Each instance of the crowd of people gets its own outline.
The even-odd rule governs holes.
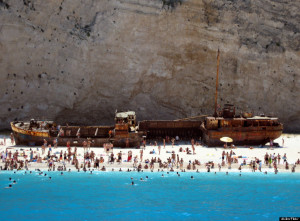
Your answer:
[[[195,157],[191,159],[183,155],[196,155],[196,147],[200,144],[191,139],[190,144],[185,147],[180,146],[177,139],[166,138],[160,145],[155,141],[150,142],[139,150],[139,154],[133,154],[133,150],[124,149],[115,151],[111,144],[104,144],[102,154],[96,154],[90,147],[88,141],[84,141],[82,145],[83,154],[78,153],[78,147],[70,147],[70,142],[68,142],[66,148],[58,148],[55,139],[53,145],[44,140],[44,144],[40,147],[22,148],[7,147],[1,154],[1,170],[11,170],[15,169],[20,170],[24,169],[26,170],[35,163],[46,164],[48,170],[65,170],[71,167],[77,170],[86,170],[93,169],[105,171],[107,167],[120,167],[124,166],[138,171],[145,170],[161,170],[165,169],[170,171],[179,170],[192,170],[205,169],[209,172],[215,168],[216,163],[220,172],[222,168],[231,169],[233,165],[240,170],[244,168],[248,168],[254,172],[257,170],[261,171],[263,166],[268,168],[272,168],[276,172],[278,172],[278,166],[283,165],[285,169],[295,171],[296,166],[300,164],[300,158],[293,165],[289,165],[286,153],[282,157],[279,153],[265,154],[264,159],[255,158],[251,160],[241,156],[237,156],[234,148],[227,152],[223,149],[219,162],[212,160],[200,162],[201,157]],[[144,160],[144,153],[148,149],[149,153]],[[172,145],[172,148],[166,149],[168,142]],[[13,137],[11,137],[11,144],[14,142]],[[161,155],[163,150],[167,153]]]

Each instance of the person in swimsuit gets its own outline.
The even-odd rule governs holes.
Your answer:
[[[4,187],[7,188],[12,188],[12,185],[10,183],[8,187]]]

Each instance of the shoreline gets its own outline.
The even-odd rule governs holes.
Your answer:
[[[127,171],[128,167],[121,167],[122,171],[119,171],[120,167],[106,167],[106,171],[92,169],[90,170],[85,170],[87,171],[82,170],[78,171],[77,169],[73,168],[67,168],[67,170],[61,170],[63,171],[55,170],[56,171],[50,170],[50,172],[47,168],[43,167],[45,168],[31,168],[28,170],[23,169],[21,170],[0,170],[0,174],[3,173],[8,173],[15,174],[23,172],[25,172],[29,173],[30,171],[35,173],[42,172],[71,173],[90,173],[91,171],[94,173],[135,173],[139,174],[146,173],[164,173],[175,174],[180,173],[180,174],[184,173],[203,174],[203,173],[208,174],[226,174],[224,173],[232,174],[230,173],[237,174],[267,174],[281,174],[300,174],[300,173],[299,169],[292,173],[290,170],[286,170],[282,169],[275,173],[273,169],[267,168],[263,168],[262,171],[256,171],[254,172],[249,169],[237,170],[239,169],[231,169],[227,170],[223,169],[220,172],[218,169],[214,170],[210,170],[208,173],[206,169],[190,170],[182,171],[177,169],[173,171],[166,170],[162,170],[158,171],[158,170],[153,171],[149,170],[144,170],[140,171],[134,170]]]

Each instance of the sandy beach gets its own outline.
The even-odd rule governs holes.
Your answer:
[[[195,171],[204,172],[208,171],[207,164],[210,161],[210,172],[239,172],[239,166],[242,172],[251,172],[250,162],[255,160],[255,157],[262,161],[261,172],[274,172],[274,167],[265,164],[264,159],[266,153],[278,155],[282,156],[280,162],[277,166],[279,172],[287,172],[291,173],[292,168],[300,157],[300,135],[290,134],[284,134],[274,142],[278,143],[281,147],[273,147],[267,146],[263,147],[253,146],[253,148],[247,147],[237,147],[233,149],[227,148],[221,148],[207,147],[200,145],[195,145],[195,154],[193,154],[191,143],[182,141],[175,145],[168,144],[164,147],[162,143],[155,145],[148,142],[145,148],[139,149],[132,149],[114,148],[108,152],[103,148],[92,148],[84,150],[84,148],[77,148],[77,157],[80,169],[82,170],[86,161],[86,170],[100,170],[104,166],[107,171],[120,171],[137,170],[137,167],[140,163],[143,171],[150,171],[150,162],[152,158],[160,159],[165,168],[160,168],[158,162],[154,163],[152,170],[155,172],[159,170],[170,171],[171,167],[175,172],[183,170],[188,171]],[[11,144],[10,136],[6,135],[1,135],[0,142],[0,150],[2,159],[6,152],[11,151],[12,155],[18,150],[18,160],[23,161],[28,160],[28,170],[33,170],[37,169],[44,170],[48,170],[49,159],[47,161],[47,155],[49,148],[47,147],[43,155],[41,147],[16,146]],[[77,170],[71,161],[63,160],[59,160],[60,152],[67,152],[67,147],[52,148],[51,155],[56,169],[63,166],[68,170],[74,171]],[[99,168],[94,168],[94,162],[91,162],[91,167],[88,167],[87,160],[84,161],[84,152],[95,152],[95,159],[102,157],[104,162],[99,164]],[[226,155],[224,161],[225,163],[220,169],[218,165],[222,165],[222,151],[229,154],[232,150],[232,157],[235,162],[230,165],[226,162]],[[109,163],[108,161],[112,152],[117,159],[119,152],[122,156],[122,162]],[[33,158],[40,158],[41,162],[30,162],[30,154],[33,150]],[[168,158],[172,157],[172,152],[176,156],[174,164],[168,162]],[[282,157],[286,154],[289,169],[287,170]],[[132,152],[132,162],[127,162],[129,150]],[[180,169],[180,163],[176,162],[178,157],[183,160],[183,164]],[[0,168],[4,169],[5,163],[1,158]],[[300,172],[300,166],[295,165],[295,172]],[[186,148],[190,149],[192,154],[187,154]],[[134,161],[135,155],[137,158],[137,163],[134,167]],[[199,161],[200,165],[195,164],[193,169],[193,162]],[[143,160],[140,159],[142,149],[143,153]],[[71,152],[75,150],[71,145]],[[160,155],[158,146],[161,146]],[[259,169],[259,164],[256,164],[256,168]],[[144,169],[146,164],[149,169]],[[183,152],[179,152],[180,148],[182,148]],[[246,162],[246,166],[242,164]],[[155,153],[150,153],[154,150]],[[188,168],[189,163],[191,168]],[[211,162],[215,165],[213,167]],[[24,159],[24,153],[26,156]]]

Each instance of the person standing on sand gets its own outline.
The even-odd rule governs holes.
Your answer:
[[[269,158],[268,153],[266,153],[264,158],[266,166],[267,164],[268,166],[268,160]]]
[[[163,139],[163,144],[165,150],[165,145],[166,141],[167,140]]]
[[[128,155],[127,162],[131,162],[132,158],[132,151],[128,151]]]
[[[30,163],[32,161],[33,157],[33,151],[31,151],[30,154]]]
[[[140,152],[140,160],[142,163],[143,159],[143,149],[141,149]]]
[[[175,143],[175,139],[173,137],[171,140],[172,144],[172,148],[173,148]]]
[[[195,143],[194,139],[191,139],[191,143],[193,152],[193,155],[195,155],[195,149],[194,145]]]
[[[91,144],[91,140],[89,138],[87,141],[87,146],[88,150],[90,150]]]
[[[176,155],[174,151],[172,151],[172,162],[171,160],[172,164],[172,166],[173,168],[176,161]]]
[[[282,163],[286,163],[287,161],[286,152],[282,158],[284,162]]]
[[[270,139],[270,147],[273,147],[273,141],[274,140]]]
[[[83,145],[84,153],[86,151],[87,147],[87,142],[85,141],[83,141]]]
[[[222,154],[222,161],[224,161],[225,155],[225,151],[223,151]]]
[[[284,147],[284,138],[282,138],[282,147]]]
[[[42,155],[46,154],[45,153],[45,146],[43,144],[41,148],[42,148]]]
[[[137,166],[138,158],[137,154],[134,158],[134,162],[133,167],[136,168]]]
[[[12,146],[14,143],[14,137],[12,132],[10,135],[11,141]]]
[[[57,140],[55,138],[53,141],[53,146],[56,150],[57,146]]]
[[[4,163],[6,160],[6,156],[5,152],[2,152],[2,162]]]
[[[59,160],[59,162],[62,161],[63,153],[63,151],[61,149]]]
[[[159,154],[160,155],[161,150],[161,146],[159,144],[158,148]]]
[[[47,141],[48,140],[44,139],[44,145],[45,147],[48,146]]]
[[[269,160],[269,167],[273,166],[272,165],[272,159],[270,155]]]
[[[180,163],[180,168],[182,171],[183,167],[183,161],[184,163],[183,158],[181,158]]]
[[[259,161],[259,171],[261,172],[262,165],[262,161]]]
[[[118,154],[118,160],[119,164],[122,163],[122,152],[121,150]]]
[[[114,153],[112,151],[110,159],[112,165],[114,162]]]

